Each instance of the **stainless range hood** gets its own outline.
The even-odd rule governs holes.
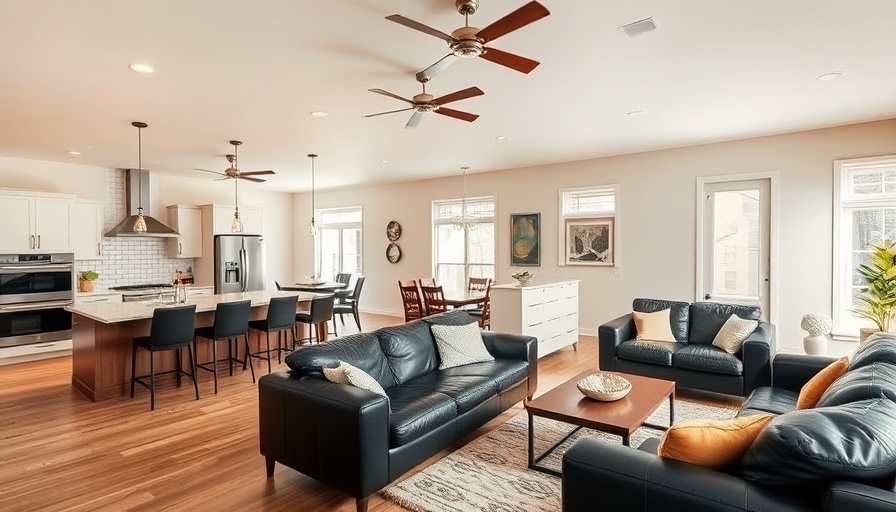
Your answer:
[[[147,228],[145,232],[134,232],[134,226],[138,218],[138,207],[142,205],[148,208],[150,204],[150,197],[149,170],[127,169],[126,174],[126,217],[103,236],[110,237],[178,237],[179,233],[161,222],[144,213],[143,217]]]

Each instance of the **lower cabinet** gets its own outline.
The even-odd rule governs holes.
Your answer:
[[[491,327],[493,331],[530,335],[538,339],[538,356],[541,357],[557,350],[576,343],[578,339],[578,280],[564,280],[538,279],[525,286],[510,284],[492,286],[490,294],[491,308]]]

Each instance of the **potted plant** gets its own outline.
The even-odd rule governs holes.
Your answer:
[[[859,306],[851,310],[855,316],[869,320],[876,324],[876,329],[860,328],[860,341],[864,341],[872,333],[878,331],[890,331],[896,311],[896,247],[891,241],[887,240],[878,245],[874,245],[869,262],[860,264],[857,269],[857,273],[866,281],[867,287],[863,288],[857,299]]]
[[[82,292],[92,292],[94,288],[93,283],[99,276],[99,274],[92,270],[79,272],[78,276],[79,282],[79,290]]]

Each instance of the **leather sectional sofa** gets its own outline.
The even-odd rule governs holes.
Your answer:
[[[675,381],[677,386],[746,397],[757,387],[769,385],[771,374],[770,360],[775,326],[760,320],[757,329],[748,337],[739,353],[732,355],[712,345],[713,339],[732,314],[744,319],[759,320],[760,308],[708,302],[692,303],[642,298],[633,300],[633,311],[650,313],[670,308],[671,329],[676,342],[636,340],[636,332],[632,314],[627,314],[599,326],[599,366],[602,371],[616,371]]]
[[[799,390],[812,376],[832,362],[832,358],[779,353],[774,362],[772,387],[757,388],[742,406],[738,416],[768,413],[776,414],[738,463],[722,472],[656,456],[658,439],[647,440],[638,450],[595,439],[579,439],[563,456],[562,497],[564,512],[596,510],[595,501],[599,496],[601,509],[619,511],[779,511],[882,512],[896,509],[896,334],[877,334],[860,347],[851,359],[848,370],[825,391],[814,408],[795,410]]]
[[[525,398],[532,396],[536,388],[537,361],[536,338],[482,331],[485,347],[496,360],[440,370],[437,347],[430,329],[430,323],[455,324],[477,322],[464,311],[454,311],[401,325],[349,336],[320,345],[301,348],[286,357],[291,370],[269,374],[259,379],[260,452],[265,457],[268,476],[272,476],[277,462],[354,496],[359,511],[366,511],[369,496],[389,484],[420,463],[486,423]],[[388,398],[368,390],[327,381],[322,375],[322,368],[336,367],[340,360],[363,370],[377,380],[387,393]]]

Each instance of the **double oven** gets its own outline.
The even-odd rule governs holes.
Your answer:
[[[0,254],[0,348],[4,348],[67,339],[72,337],[71,313],[63,309],[74,302],[74,259],[71,253],[57,254]]]

